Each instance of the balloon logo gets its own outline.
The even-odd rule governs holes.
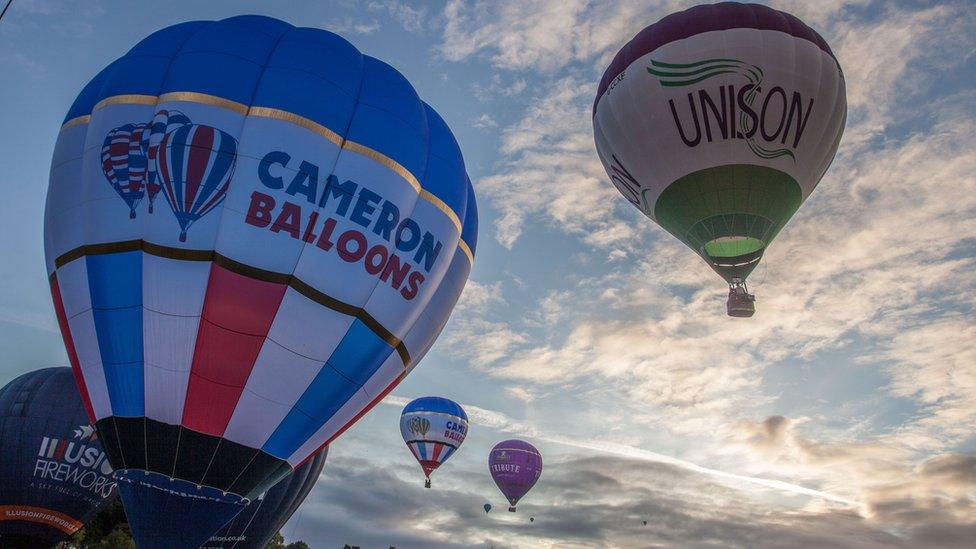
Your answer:
[[[845,79],[840,66],[824,39],[796,17],[761,5],[728,2],[698,6],[666,17],[642,30],[617,54],[603,75],[593,107],[593,128],[597,151],[612,183],[635,207],[694,251],[729,284],[728,315],[747,318],[755,313],[754,297],[745,283],[768,247],[816,187],[832,161],[843,133],[847,111]]]
[[[424,418],[414,417],[409,419],[408,424],[408,429],[412,434],[421,436],[426,435],[430,428],[430,421]]]
[[[439,397],[423,397],[410,402],[403,410],[400,423],[401,433],[404,441],[422,467],[426,477],[425,486],[430,489],[430,476],[434,470],[450,458],[463,442],[467,434],[468,426],[468,418],[461,406],[450,400]]]
[[[67,538],[80,528],[97,512],[115,500],[117,492],[113,471],[92,427],[87,422],[88,416],[70,368],[46,368],[22,375],[0,389],[0,517],[0,546],[13,548],[24,547],[50,547]]]
[[[126,124],[110,131],[104,140],[101,151],[101,165],[104,176],[115,191],[128,206],[130,220],[137,216],[135,210],[145,193],[144,185],[148,163],[146,157],[142,150],[141,143],[148,130],[148,124]]]
[[[150,124],[150,131],[148,135],[143,134],[142,148],[148,162],[146,194],[149,214],[153,213],[154,200],[162,187],[159,178],[157,166],[157,159],[160,142],[166,134],[180,127],[191,123],[189,117],[177,110],[160,109],[155,115]]]
[[[158,146],[157,169],[164,194],[181,228],[179,240],[185,243],[187,231],[192,224],[218,206],[224,198],[234,171],[237,149],[237,140],[228,133],[209,126],[192,124],[187,124],[165,135]]]
[[[470,273],[476,245],[477,206],[461,152],[451,128],[394,67],[362,53],[338,35],[261,16],[240,16],[218,21],[190,21],[159,30],[101,71],[79,93],[62,124],[52,164],[45,217],[45,258],[55,310],[79,388],[115,473],[132,532],[140,549],[201,546],[253,500],[306,463],[382,400],[422,359],[444,328]],[[419,414],[431,422],[422,447],[432,465],[444,460],[463,440],[467,420],[448,425]],[[154,194],[158,207],[161,193],[176,221],[158,211],[133,224],[116,201],[121,195],[133,216],[139,200]]]

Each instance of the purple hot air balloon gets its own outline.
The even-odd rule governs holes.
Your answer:
[[[510,503],[509,512],[515,512],[517,502],[534,486],[541,474],[543,466],[541,454],[533,445],[521,440],[514,439],[504,441],[496,444],[489,454],[489,470],[494,481]]]

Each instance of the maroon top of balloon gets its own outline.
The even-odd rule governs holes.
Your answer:
[[[833,57],[835,56],[826,42],[819,34],[793,15],[763,5],[732,2],[724,2],[716,4],[700,5],[667,16],[642,30],[618,52],[603,75],[596,96],[593,109],[595,114],[597,103],[613,80],[637,59],[666,44],[706,32],[742,28],[780,31],[811,42]]]
[[[513,439],[504,441],[496,444],[489,454],[488,464],[491,475],[496,484],[509,501],[513,505],[530,490],[539,478],[543,467],[541,454],[535,447],[525,441]]]

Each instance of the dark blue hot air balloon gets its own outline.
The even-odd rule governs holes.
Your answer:
[[[0,390],[0,547],[8,549],[49,547],[65,539],[83,526],[95,513],[113,501],[118,496],[111,467],[91,425],[70,368],[47,368],[21,375]]]
[[[201,549],[233,548],[238,549],[259,549],[265,547],[276,532],[280,530],[299,507],[313,488],[325,464],[328,447],[316,456],[251,503],[207,542]]]

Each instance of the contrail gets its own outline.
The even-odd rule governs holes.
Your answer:
[[[651,462],[667,464],[691,471],[719,478],[762,486],[767,488],[814,497],[851,506],[858,506],[857,502],[838,496],[799,485],[777,480],[741,475],[701,466],[695,463],[628,445],[598,440],[583,440],[540,432],[502,413],[467,404],[462,404],[472,422],[487,427],[557,444],[608,454]],[[404,406],[412,400],[392,394],[383,399],[383,403],[399,407]]]

